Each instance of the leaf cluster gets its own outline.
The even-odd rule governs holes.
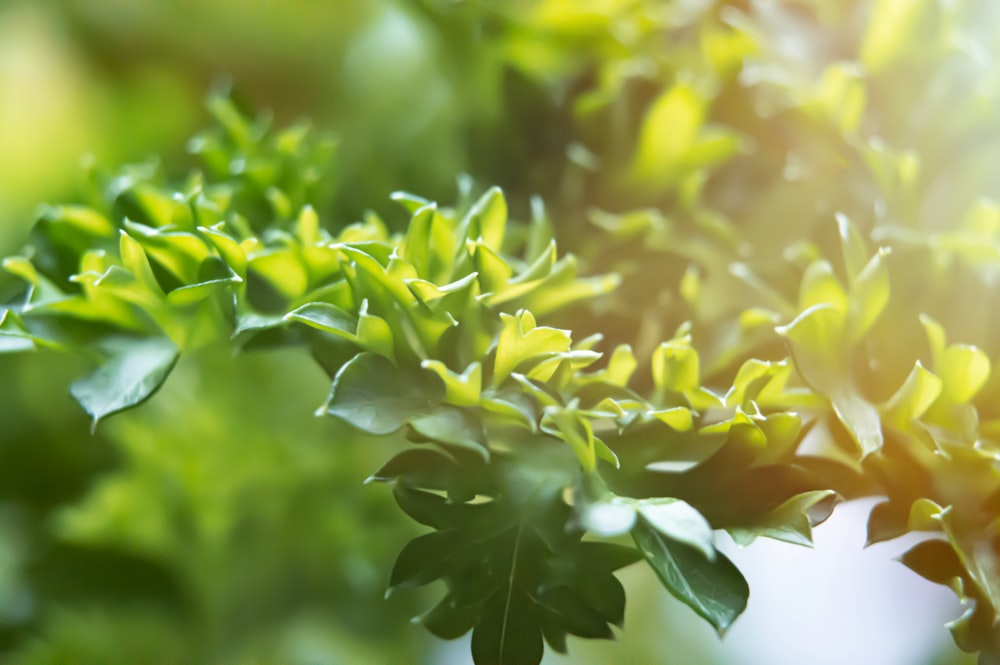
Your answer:
[[[970,601],[969,613],[951,625],[959,647],[997,658],[999,425],[995,324],[1000,218],[992,158],[965,159],[967,146],[995,128],[997,84],[981,56],[992,48],[976,31],[980,3],[861,1],[826,7],[816,3],[581,3],[543,0],[529,3],[420,3],[419,10],[451,41],[456,69],[477,81],[486,99],[538,100],[509,122],[537,123],[556,147],[536,159],[518,142],[478,151],[473,175],[505,185],[481,191],[464,177],[452,208],[398,191],[404,225],[371,213],[347,225],[328,213],[325,170],[334,143],[299,125],[279,131],[243,116],[225,94],[209,98],[216,125],[189,145],[203,165],[185,179],[167,179],[154,163],[128,167],[113,175],[96,172],[91,202],[43,209],[25,252],[3,264],[27,289],[0,312],[0,352],[46,348],[74,352],[98,365],[70,388],[94,424],[151,398],[181,360],[202,349],[304,349],[330,380],[329,396],[318,410],[367,434],[415,444],[392,457],[371,479],[388,483],[402,512],[432,530],[404,546],[389,577],[391,590],[444,581],[446,597],[419,619],[438,637],[454,638],[470,630],[477,663],[538,663],[544,644],[565,651],[567,635],[610,638],[623,619],[624,597],[613,571],[642,558],[666,588],[722,633],[747,605],[748,587],[737,569],[715,548],[714,531],[724,528],[741,544],[763,535],[803,545],[841,497],[884,496],[868,522],[872,544],[916,530],[940,534],[902,556],[903,563]],[[469,34],[491,45],[475,57]]]

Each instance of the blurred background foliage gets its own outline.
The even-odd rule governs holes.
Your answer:
[[[158,155],[169,177],[185,173],[193,162],[187,140],[207,123],[204,92],[227,76],[247,109],[268,109],[279,126],[304,117],[338,137],[332,174],[323,184],[324,217],[346,225],[372,207],[392,223],[404,221],[387,196],[396,189],[451,201],[459,174],[503,187],[516,217],[527,218],[530,196],[542,194],[561,243],[587,259],[592,272],[618,270],[627,284],[595,314],[571,321],[579,336],[599,330],[645,357],[684,320],[692,320],[706,377],[727,385],[745,354],[776,360],[785,355],[769,312],[794,313],[804,267],[818,256],[840,256],[834,212],[846,213],[870,239],[892,241],[891,273],[914,276],[894,292],[893,311],[874,328],[856,371],[869,398],[886,400],[926,350],[915,316],[924,311],[946,325],[950,336],[998,356],[995,249],[1000,217],[982,198],[1000,199],[997,42],[1000,8],[988,0],[853,0],[837,3],[814,0],[486,0],[254,1],[9,0],[0,7],[0,247],[5,255],[24,243],[38,202],[73,201],[87,196],[80,159],[107,167]],[[400,518],[386,493],[360,487],[393,443],[363,439],[333,423],[310,418],[308,405],[327,389],[322,374],[284,351],[227,362],[208,352],[185,360],[163,392],[141,410],[122,416],[93,435],[64,388],[79,369],[41,354],[29,359],[0,355],[0,651],[5,662],[244,662],[436,662],[426,637],[405,624],[419,599],[382,599],[386,570],[414,527]],[[734,657],[689,640],[683,620],[641,595],[622,647],[637,662],[724,662]],[[683,658],[671,661],[660,621],[667,613]],[[996,418],[996,405],[980,399],[981,412]],[[844,495],[868,490],[845,481]],[[755,307],[762,313],[756,321],[739,314]],[[832,267],[844,282],[849,265]],[[799,656],[787,662],[832,662]]]

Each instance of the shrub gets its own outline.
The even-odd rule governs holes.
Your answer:
[[[994,128],[995,76],[977,60],[989,46],[974,33],[984,10],[975,3],[855,2],[824,9],[804,3],[696,5],[614,2],[600,8],[550,0],[522,5],[420,5],[453,50],[459,77],[477,78],[487,100],[515,89],[510,114],[472,114],[472,175],[505,185],[482,190],[474,178],[460,177],[456,203],[448,208],[403,191],[392,195],[407,217],[403,225],[373,213],[347,225],[330,215],[332,143],[301,124],[278,130],[244,116],[226,94],[209,96],[215,127],[190,143],[202,166],[183,179],[167,178],[155,164],[132,165],[112,175],[95,170],[90,203],[43,208],[24,253],[3,262],[27,287],[0,314],[0,351],[56,348],[97,364],[69,389],[97,427],[103,420],[152,398],[182,357],[292,348],[273,372],[300,372],[302,350],[327,376],[330,393],[317,413],[341,420],[366,435],[413,443],[392,454],[369,480],[388,484],[401,512],[430,530],[403,547],[389,573],[390,592],[442,580],[447,593],[418,620],[441,639],[471,633],[476,663],[536,663],[547,645],[565,652],[567,635],[607,639],[624,618],[625,594],[613,571],[643,559],[665,588],[722,633],[746,607],[749,586],[715,544],[713,530],[725,529],[740,544],[762,536],[804,545],[841,498],[885,496],[869,517],[869,543],[920,530],[940,534],[905,553],[902,563],[970,601],[968,613],[949,625],[959,646],[989,663],[1000,657],[997,629],[997,389],[990,361],[1000,350],[991,331],[1000,211],[990,179],[995,156],[970,154],[968,146]],[[68,515],[66,533],[85,535],[107,505]],[[535,156],[525,128],[535,121],[548,145]],[[484,43],[486,56],[457,57]]]

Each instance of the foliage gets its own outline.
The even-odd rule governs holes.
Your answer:
[[[884,496],[869,520],[869,543],[920,530],[938,534],[902,556],[902,563],[970,601],[968,612],[950,625],[958,645],[988,663],[1000,658],[1000,572],[997,377],[990,365],[1000,350],[992,331],[1000,222],[992,154],[969,156],[967,147],[996,129],[995,47],[978,32],[992,10],[975,2],[721,3],[592,2],[439,3],[428,0],[411,8],[440,35],[451,75],[477,93],[462,121],[470,148],[454,205],[448,208],[404,191],[392,194],[406,221],[370,212],[356,223],[339,223],[330,190],[352,180],[344,161],[331,173],[336,145],[301,123],[279,130],[241,113],[230,95],[215,92],[207,102],[216,124],[189,144],[202,166],[183,178],[168,177],[155,162],[130,166],[110,175],[94,168],[88,203],[43,208],[24,253],[3,264],[27,289],[0,312],[0,351],[68,351],[97,365],[69,388],[100,434],[104,419],[151,399],[187,359],[284,347],[290,373],[304,351],[326,375],[330,393],[318,411],[369,435],[407,442],[369,480],[388,484],[401,512],[430,530],[403,546],[389,575],[390,592],[443,581],[446,595],[418,618],[433,635],[450,640],[471,631],[476,663],[538,663],[547,645],[565,652],[568,635],[608,639],[624,619],[625,595],[613,571],[643,559],[666,589],[723,634],[748,603],[748,583],[714,544],[714,531],[724,529],[740,544],[765,536],[803,545],[841,497]],[[115,533],[113,510],[146,501],[125,476],[64,513],[59,526],[70,538],[125,543],[129,549],[170,548],[160,533]],[[204,574],[233,553],[209,548],[186,563],[189,574]],[[134,465],[150,455],[134,432]],[[238,486],[241,470],[219,472]],[[258,483],[268,469],[246,471]],[[501,182],[482,192],[475,182]]]

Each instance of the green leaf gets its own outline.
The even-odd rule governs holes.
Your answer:
[[[606,619],[598,612],[574,589],[564,586],[547,589],[540,594],[537,601],[540,611],[550,613],[566,632],[589,639],[610,639],[614,636]]]
[[[384,318],[369,313],[369,300],[364,300],[359,311],[357,330],[356,335],[358,343],[364,348],[385,358],[394,359],[395,355],[394,335],[391,326]]]
[[[980,349],[974,346],[961,344],[954,344],[946,348],[940,364],[935,362],[935,370],[941,378],[944,395],[954,402],[960,404],[968,402],[977,394],[989,377],[991,368],[989,357]]]
[[[691,346],[689,341],[669,341],[659,345],[654,352],[652,358],[652,370],[654,382],[657,388],[683,393],[695,390],[700,387],[700,372],[699,357],[697,351]]]
[[[178,349],[168,338],[133,339],[119,338],[110,343],[112,354],[110,359],[93,373],[71,385],[71,394],[92,417],[92,430],[95,430],[100,420],[110,415],[137,405],[151,396],[158,390],[174,366],[179,356]]]
[[[242,278],[246,278],[246,268],[247,260],[245,251],[237,241],[225,231],[225,222],[220,222],[210,227],[198,227],[198,231],[205,235],[215,248],[219,255],[234,272]]]
[[[827,260],[818,260],[809,265],[804,274],[800,285],[799,302],[799,307],[804,310],[819,305],[830,307],[839,312],[846,312],[848,307],[848,295],[834,273],[833,268]]]
[[[435,204],[425,204],[413,212],[402,247],[402,257],[411,264],[419,275],[427,276],[431,274],[431,254],[433,223],[437,213]]]
[[[450,478],[458,470],[454,460],[444,452],[428,448],[410,448],[397,454],[367,479],[365,483],[376,482],[402,482],[405,486],[436,490],[446,489]]]
[[[876,504],[871,510],[867,523],[867,529],[866,546],[893,539],[905,533],[908,513],[908,507],[902,502],[896,502],[889,500]]]
[[[536,615],[537,611],[527,594],[522,590],[513,586],[514,571],[511,572],[511,582],[493,595],[484,607],[483,612],[473,631],[472,642],[472,654],[475,665],[537,665],[541,662],[544,650],[543,639]]]
[[[115,227],[105,215],[89,207],[78,205],[58,205],[54,206],[46,206],[41,210],[39,218],[55,226],[61,225],[92,236],[101,237],[112,237],[116,231]]]
[[[841,241],[842,252],[847,276],[850,284],[861,273],[868,261],[869,252],[867,243],[855,224],[843,213],[837,212],[835,216]]]
[[[421,367],[434,373],[442,380],[445,386],[445,401],[458,406],[474,406],[479,404],[482,390],[482,365],[478,361],[470,364],[461,375],[453,372],[442,362],[435,360],[426,360],[421,363]]]
[[[569,331],[547,327],[536,327],[534,316],[526,310],[521,310],[515,315],[501,313],[502,327],[497,345],[493,382],[498,387],[522,362],[539,357],[568,351],[572,342]]]
[[[838,418],[846,428],[860,448],[863,458],[881,449],[884,441],[882,431],[881,421],[878,410],[875,406],[858,394],[855,390],[848,388],[842,388],[834,393],[831,397],[832,406]]]
[[[898,426],[904,426],[920,418],[931,406],[942,392],[942,380],[925,369],[918,360],[903,384],[882,407],[883,418]]]
[[[500,251],[503,243],[507,222],[507,205],[502,191],[497,187],[492,187],[477,200],[468,213],[470,225],[468,239],[476,240],[480,237],[488,247],[496,252]]]
[[[749,589],[745,580],[738,570],[721,552],[711,561],[696,549],[665,537],[644,519],[638,522],[632,532],[633,537],[643,556],[670,593],[690,607],[711,624],[721,636],[745,609],[749,595]]]
[[[865,267],[856,277],[851,287],[848,308],[848,319],[846,325],[850,343],[858,342],[870,329],[881,315],[890,300],[890,283],[888,270],[886,266],[885,258],[890,250],[882,248],[872,258]]]
[[[303,323],[317,329],[335,334],[352,340],[356,338],[355,334],[358,324],[356,317],[349,312],[329,303],[313,302],[302,306],[285,315],[283,319]]]
[[[28,331],[23,321],[15,312],[9,309],[3,308],[0,312],[0,353],[14,353],[36,349],[36,342],[40,341]]]
[[[390,194],[390,199],[401,204],[410,214],[414,214],[424,207],[435,205],[423,197],[404,191],[395,191]]]
[[[635,506],[644,520],[663,535],[673,540],[690,546],[701,553],[710,561],[714,561],[717,553],[715,547],[712,527],[701,513],[685,501],[673,498],[660,498],[636,501]]]
[[[335,377],[330,397],[320,411],[336,417],[361,430],[376,435],[385,435],[397,431],[410,419],[430,412],[441,399],[440,384],[436,387],[425,385],[401,373],[392,362],[382,356],[362,351],[342,367]]]
[[[600,574],[593,571],[585,571],[577,579],[575,585],[577,589],[596,611],[608,622],[620,627],[623,626],[626,601],[625,591],[621,584],[614,576],[609,573]]]
[[[248,272],[258,275],[265,280],[267,284],[286,298],[293,299],[301,297],[309,287],[309,276],[300,252],[286,249],[280,249],[254,255],[248,262]]]
[[[844,344],[844,313],[831,304],[817,304],[801,312],[789,325],[776,327],[776,332],[786,339],[792,353],[795,367],[800,375],[813,389],[828,396],[835,391],[844,383],[847,372]]]
[[[450,593],[442,599],[435,607],[417,618],[432,634],[442,639],[449,640],[460,637],[473,628],[479,619],[477,608],[459,605]]]
[[[479,419],[464,409],[446,405],[440,407],[432,413],[410,419],[408,424],[418,436],[424,439],[472,451],[487,461],[489,457],[489,451],[483,426]]]
[[[928,540],[918,544],[899,557],[899,561],[930,581],[949,586],[955,578],[962,579],[966,574],[958,555],[949,543],[939,540]]]
[[[673,407],[673,408],[649,411],[649,414],[670,427],[676,431],[688,431],[692,429],[693,425],[693,419],[691,409],[684,407]]]
[[[768,512],[763,518],[754,522],[753,526],[749,527],[729,530],[738,544],[747,546],[757,537],[766,537],[798,545],[812,546],[812,528],[826,520],[830,515],[840,498],[833,490],[816,490],[795,495]]]
[[[433,532],[413,539],[405,546],[398,556],[391,571],[387,596],[397,589],[419,587],[440,578],[448,572],[448,557],[442,555],[454,549],[455,536],[447,532]]]
[[[943,520],[949,511],[926,497],[909,503],[905,500],[890,500],[879,503],[872,508],[868,521],[866,546],[898,537],[908,532],[927,531],[942,531]]]
[[[578,458],[584,471],[590,472],[595,470],[597,457],[595,447],[595,439],[591,421],[574,408],[566,408],[559,406],[549,406],[544,408],[544,415],[541,426],[543,431],[567,442]],[[616,457],[612,463],[618,462]]]
[[[606,537],[611,537],[625,533],[632,529],[637,519],[637,510],[633,502],[621,497],[614,497],[607,500],[592,502],[585,502],[582,506],[579,513],[580,524],[587,530],[599,536]]]
[[[631,176],[640,182],[669,182],[680,175],[703,127],[705,116],[706,99],[690,83],[678,83],[665,92],[650,105],[641,127],[636,152],[631,167]]]
[[[911,53],[912,46],[926,40],[920,33],[921,22],[926,20],[926,15],[936,3],[913,2],[909,0],[876,0],[866,23],[866,28],[860,48],[860,61],[873,73],[879,73],[888,68],[894,61]],[[924,44],[923,49],[929,48],[933,44]]]

